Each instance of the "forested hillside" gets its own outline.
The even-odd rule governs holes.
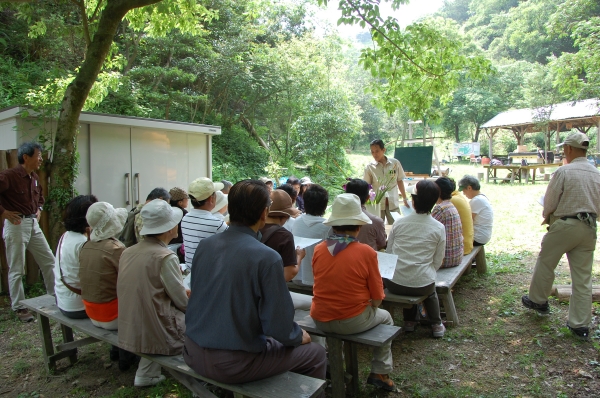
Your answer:
[[[407,120],[421,119],[426,123],[416,127],[416,137],[428,125],[438,137],[447,136],[449,141],[480,140],[480,126],[500,111],[512,108],[546,105],[566,100],[600,96],[600,3],[594,0],[448,0],[436,14],[402,29],[381,17],[373,2],[360,2],[361,8],[353,8],[354,2],[343,2],[339,15],[344,23],[370,28],[370,34],[359,34],[354,41],[339,38],[331,29],[315,28],[314,15],[320,12],[315,1],[221,0],[189,2],[163,0],[152,6],[131,10],[120,23],[108,54],[85,103],[84,110],[107,113],[220,125],[224,134],[214,140],[214,177],[234,180],[261,175],[285,167],[312,166],[312,172],[335,181],[349,170],[344,161],[347,148],[356,148],[377,137],[399,142],[407,135]],[[38,2],[0,2],[0,108],[16,105],[26,105],[55,112],[59,109],[66,88],[78,72],[98,25],[104,2],[47,0]],[[509,151],[517,143],[508,135],[501,137],[501,144]],[[401,13],[403,0],[393,0]]]

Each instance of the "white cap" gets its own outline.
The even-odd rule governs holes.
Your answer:
[[[564,145],[568,145],[575,148],[585,149],[589,149],[589,139],[586,134],[579,132],[575,132],[569,135],[568,135],[566,139],[561,143],[556,146],[559,147]]]
[[[228,204],[228,195],[224,194],[220,191],[216,191],[216,202],[215,206],[211,211],[211,213],[216,213]]]
[[[189,186],[188,193],[194,197],[198,201],[202,201],[207,199],[214,193],[224,188],[224,184],[220,182],[214,182],[208,178],[202,177],[193,181]]]

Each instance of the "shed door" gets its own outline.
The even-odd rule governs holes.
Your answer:
[[[90,124],[90,179],[91,193],[97,196],[100,201],[106,201],[117,207],[123,207],[131,209],[132,199],[131,183],[132,179],[131,173],[130,132],[130,127]]]
[[[188,172],[189,168],[187,141],[187,134],[167,131],[159,131],[147,129],[131,128],[131,152],[133,180],[134,204],[145,202],[147,196],[151,190],[157,187],[162,187],[168,190],[176,186],[187,189],[189,182]]]

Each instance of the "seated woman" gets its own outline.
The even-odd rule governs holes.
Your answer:
[[[399,295],[418,296],[428,295],[424,302],[431,323],[434,337],[443,337],[445,328],[441,320],[438,298],[435,288],[436,272],[441,266],[445,254],[446,238],[444,225],[431,217],[431,210],[440,196],[440,188],[433,182],[424,180],[409,188],[415,213],[401,218],[394,223],[388,239],[387,252],[398,255],[397,265],[392,280],[383,279],[384,285],[391,293]],[[417,307],[413,305],[411,309],[404,309],[404,330],[408,332],[414,331],[416,325]]]
[[[88,318],[81,296],[81,289],[79,273],[80,267],[79,256],[82,246],[89,240],[89,226],[86,219],[86,214],[90,206],[99,200],[93,195],[81,195],[72,199],[67,205],[64,214],[63,220],[66,231],[60,239],[56,252],[56,258],[54,270],[55,278],[55,289],[57,305],[62,314],[70,318],[77,319]]]
[[[182,211],[157,198],[145,205],[140,214],[143,220],[143,227],[140,233],[146,237],[143,241],[125,250],[120,259],[117,292],[119,298],[118,337],[120,346],[129,351],[147,354],[170,355],[181,354],[184,343],[185,323],[185,312],[187,307],[189,292],[185,289],[178,259],[174,253],[168,249],[167,245],[177,234],[178,226],[183,216]],[[134,386],[141,387],[154,385],[166,379],[161,373],[160,365],[150,360],[142,358],[136,373]]]
[[[176,207],[182,210],[184,216],[188,213],[187,208],[189,204],[189,196],[187,192],[183,189],[178,187],[174,187],[168,192],[171,196],[170,203],[171,206]],[[183,243],[183,237],[181,227],[181,223],[179,223],[178,228],[178,236],[172,240],[169,244],[182,244],[177,251],[177,255],[179,259],[180,263],[185,263],[185,253]]]
[[[372,222],[362,210],[360,200],[355,194],[341,194],[334,200],[331,217],[324,224],[333,227],[333,234],[325,241],[318,244],[314,250],[313,263],[314,282],[313,289],[314,295],[310,314],[318,328],[327,333],[352,334],[366,331],[380,324],[394,325],[390,313],[378,308],[384,297],[382,281],[379,270],[376,252],[370,246],[358,242],[357,237],[361,226]],[[374,348],[370,374],[366,382],[388,391],[394,391],[394,382],[388,377],[393,368],[391,341],[382,346]]]
[[[441,268],[457,267],[462,262],[464,250],[462,227],[461,219],[458,210],[451,201],[452,197],[452,193],[456,187],[455,182],[445,176],[434,180],[440,189],[440,196],[431,214],[434,219],[442,223],[445,227],[446,239],[446,246],[444,259],[442,263]]]
[[[127,210],[123,208],[116,209],[110,204],[106,202],[96,202],[89,207],[86,217],[87,221],[91,228],[90,240],[82,248],[79,256],[80,266],[80,276],[82,296],[86,312],[95,326],[110,330],[116,330],[118,314],[117,281],[119,266],[119,260],[126,247],[116,237],[122,230],[127,217]]]
[[[222,220],[227,222],[229,217],[226,217],[227,212],[228,208],[228,196],[221,191],[215,192],[216,198],[215,207],[211,210],[211,214],[212,214]]]

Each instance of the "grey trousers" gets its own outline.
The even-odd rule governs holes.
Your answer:
[[[289,371],[325,380],[326,374],[326,368],[327,362],[325,349],[320,345],[313,343],[306,344],[295,347],[286,347],[274,339],[267,337],[266,342],[266,348],[262,351],[257,353],[241,351],[200,348],[196,343],[186,336],[183,352],[184,362],[200,375],[220,382],[229,383],[243,383],[262,379]]]
[[[9,289],[12,306],[14,311],[26,308],[19,303],[25,299],[22,281],[22,277],[25,273],[25,269],[26,251],[30,251],[41,270],[46,288],[48,294],[54,294],[54,268],[55,258],[42,231],[39,226],[37,219],[28,218],[24,218],[19,225],[14,225],[8,220],[4,220],[3,237],[6,248],[6,255],[9,268],[8,277]]]
[[[529,290],[529,298],[535,303],[541,304],[547,301],[550,294],[555,275],[554,271],[563,254],[566,254],[570,269],[572,284],[572,293],[569,303],[568,323],[573,328],[588,327],[591,321],[592,301],[592,272],[593,260],[597,237],[597,231],[577,219],[559,220],[551,225],[548,232],[542,239],[541,248],[534,270]]]
[[[346,335],[362,332],[371,329],[380,324],[393,325],[393,320],[388,311],[368,305],[362,313],[354,317],[342,320],[336,320],[325,322],[314,320],[317,327],[327,333],[333,333]],[[371,369],[372,373],[381,374],[389,374],[393,369],[393,364],[391,348],[392,341],[382,346],[373,348],[373,358],[371,364]]]

